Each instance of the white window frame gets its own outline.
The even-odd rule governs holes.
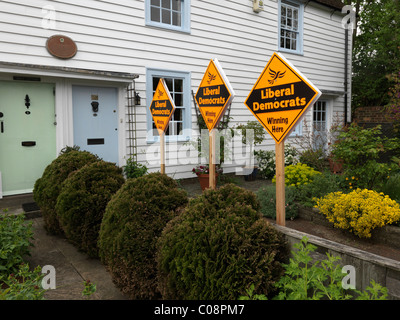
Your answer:
[[[283,0],[279,0],[278,5],[278,51],[286,52],[303,55],[303,36],[304,14],[304,4],[300,2],[296,1]],[[297,31],[287,29],[289,31],[296,32],[297,34],[296,50],[286,48],[281,46],[281,31],[283,27],[281,24],[282,14],[282,5],[286,6],[286,7],[298,10],[298,26]]]
[[[184,109],[182,117],[183,125],[182,124],[183,129],[182,134],[176,135],[165,135],[165,142],[189,141],[191,138],[191,131],[192,127],[191,118],[191,72],[166,70],[164,69],[146,68],[146,94],[147,106],[146,110],[147,118],[147,143],[154,143],[159,141],[159,137],[158,133],[154,134],[153,125],[153,119],[149,109],[150,104],[153,98],[153,77],[162,78],[166,78],[183,79],[183,105]]]
[[[176,26],[172,24],[154,21],[151,20],[151,6],[152,8],[151,0],[145,0],[145,22],[146,26],[158,27],[170,30],[183,32],[190,33],[191,30],[190,25],[191,18],[190,17],[191,0],[181,0],[181,26]],[[163,0],[159,0],[160,2],[160,7]]]

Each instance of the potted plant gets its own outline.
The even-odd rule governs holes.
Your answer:
[[[234,129],[241,130],[242,136],[242,140],[243,144],[250,144],[250,155],[254,160],[255,150],[254,146],[263,142],[265,135],[265,131],[263,126],[257,121],[250,121],[245,124],[241,124],[237,125]],[[244,177],[246,181],[251,181],[256,179],[258,169],[256,165],[251,166],[243,166]]]
[[[199,165],[193,168],[192,171],[195,175],[196,174],[199,180],[200,185],[202,189],[203,190],[204,190],[209,187],[209,165],[207,164],[203,165]],[[219,174],[222,173],[222,169],[220,165],[216,165],[216,176],[217,178]]]

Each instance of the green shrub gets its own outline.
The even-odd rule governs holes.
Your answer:
[[[299,158],[299,162],[305,164],[314,169],[318,171],[322,171],[326,169],[327,167],[327,159],[324,151],[322,147],[315,149],[309,149],[303,150],[300,154]]]
[[[344,128],[338,137],[338,139],[332,146],[332,155],[337,160],[342,160],[346,176],[350,177],[354,176],[357,180],[357,187],[361,188],[374,189],[381,188],[382,184],[386,181],[389,170],[399,170],[399,165],[391,163],[381,163],[380,159],[386,152],[399,150],[400,143],[398,138],[388,138],[381,134],[381,126],[377,126],[373,128],[364,128],[353,123],[348,127]]]
[[[23,256],[29,253],[29,250],[32,245],[31,241],[33,238],[32,222],[26,222],[23,214],[19,215],[0,214],[0,275],[8,274],[16,271],[18,265],[23,262]]]
[[[145,165],[139,163],[132,158],[127,159],[127,163],[125,167],[124,165],[124,172],[127,179],[140,177],[146,174],[148,169]]]
[[[92,257],[98,257],[98,249],[97,244],[100,227],[104,213],[106,207],[113,194],[117,192],[125,181],[122,173],[122,169],[118,167],[113,163],[102,161],[96,161],[96,162],[88,164],[72,173],[69,176],[64,182],[56,204],[56,211],[59,222],[67,239],[78,248]]]
[[[382,189],[382,192],[387,195],[392,199],[400,203],[400,174],[396,174],[391,176],[390,176],[384,185]]]
[[[272,219],[276,219],[276,186],[270,185],[271,186],[266,186],[259,189],[256,193],[261,206],[261,212],[264,216]],[[296,190],[291,187],[285,187],[285,215],[286,219],[294,220],[298,215],[298,206],[295,201],[296,197]]]
[[[271,179],[274,177],[276,168],[275,159],[275,152],[271,150],[269,151],[261,150],[257,150],[253,152],[258,166],[258,173],[262,179]],[[288,166],[296,164],[298,160],[298,153],[297,149],[286,143],[284,150],[285,160],[285,166]]]
[[[299,186],[307,184],[311,182],[315,176],[321,174],[321,172],[317,171],[310,167],[306,165],[301,163],[297,163],[296,165],[290,165],[285,167],[285,186],[299,187]],[[277,180],[275,176],[272,180],[273,184]]]
[[[132,298],[137,299],[152,299],[160,297],[156,276],[157,268],[155,257],[157,239],[168,221],[177,215],[181,208],[187,204],[188,200],[186,192],[178,188],[176,181],[165,175],[158,173],[151,173],[138,178],[127,180],[118,192],[113,196],[106,209],[101,226],[99,237],[99,255],[111,274],[116,285]]]
[[[332,192],[341,191],[342,180],[341,176],[325,171],[321,174],[315,175],[310,183],[303,185],[296,189],[296,193],[295,197],[296,201],[300,202],[303,206],[312,207],[316,204],[316,200]]]
[[[158,242],[158,251],[157,255],[159,286],[163,299],[202,299],[206,300],[235,299],[250,289],[250,284],[254,284],[254,293],[273,294],[275,281],[282,275],[283,270],[281,264],[286,258],[287,251],[286,243],[282,235],[266,221],[258,210],[259,205],[255,194],[232,184],[228,184],[216,190],[207,189],[198,198],[191,200],[188,206],[183,213],[169,222],[165,228]]]
[[[40,265],[31,271],[28,264],[22,262],[15,271],[15,275],[14,273],[9,274],[8,276],[0,275],[0,300],[43,300],[46,291],[42,288],[42,280],[45,275],[41,271]]]
[[[57,199],[60,192],[62,184],[71,172],[79,169],[85,165],[99,160],[98,157],[86,151],[80,151],[73,148],[67,148],[50,164],[46,167],[41,178],[36,181],[33,192],[35,202],[37,203],[41,210],[44,221],[44,226],[47,231],[52,234],[62,234],[63,232],[60,226],[55,209]]]

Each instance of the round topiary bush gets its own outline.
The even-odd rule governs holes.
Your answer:
[[[276,293],[275,284],[284,272],[282,262],[286,262],[288,255],[288,249],[284,236],[270,225],[261,215],[255,194],[232,184],[228,184],[216,190],[207,189],[202,195],[191,201],[183,213],[169,222],[163,231],[158,243],[157,254],[159,288],[163,299],[176,299],[227,300],[236,299],[245,294],[247,289],[254,284],[254,294],[264,294],[271,298]]]
[[[157,268],[155,257],[157,240],[167,222],[178,214],[181,208],[187,204],[188,200],[186,192],[178,188],[176,181],[165,175],[158,173],[151,173],[140,177],[127,180],[118,192],[113,196],[106,209],[101,226],[99,237],[99,255],[111,274],[114,282],[122,291],[134,299],[156,299],[160,297],[156,278]]]
[[[95,155],[86,151],[82,151],[72,148],[67,148],[50,164],[45,169],[41,178],[38,179],[35,183],[33,193],[35,202],[37,203],[41,210],[42,215],[44,219],[44,226],[47,231],[52,234],[62,234],[63,232],[59,224],[55,208],[56,202],[61,189],[62,184],[70,173],[81,168],[85,165],[99,160],[99,158]]]
[[[56,211],[59,222],[67,239],[79,249],[86,253],[91,257],[98,257],[98,248],[97,244],[101,222],[107,205],[113,194],[117,192],[125,181],[122,173],[122,169],[118,167],[113,163],[102,161],[98,161],[86,165],[80,169],[70,174],[64,182],[56,204]]]

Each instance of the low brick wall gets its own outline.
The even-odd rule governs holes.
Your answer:
[[[316,246],[317,248],[312,258],[321,260],[326,258],[326,253],[341,257],[341,266],[350,265],[354,267],[356,271],[356,289],[363,290],[369,286],[372,280],[388,288],[389,300],[400,300],[400,262],[380,256],[345,245],[308,234],[287,227],[279,226],[274,224],[275,227],[285,235],[292,248],[294,244],[300,242],[305,235],[309,242]]]

